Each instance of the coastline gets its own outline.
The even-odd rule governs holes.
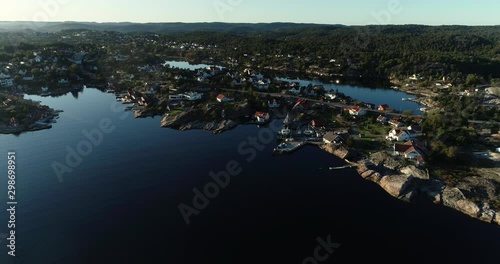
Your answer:
[[[50,109],[50,113],[43,119],[28,125],[19,125],[15,127],[8,127],[0,128],[0,134],[8,135],[11,134],[20,134],[26,132],[31,132],[49,129],[52,128],[52,123],[55,123],[55,118],[59,116],[59,112],[52,109]]]
[[[372,154],[369,158],[358,161],[350,161],[345,157],[349,157],[345,151],[339,151],[331,146],[323,145],[321,149],[344,160],[350,165],[355,168],[357,172],[363,179],[371,181],[383,188],[390,195],[398,199],[408,202],[423,198],[433,203],[451,208],[469,216],[490,224],[500,225],[500,211],[493,210],[487,202],[475,202],[464,194],[462,190],[456,187],[447,186],[444,182],[430,178],[428,172],[420,169],[414,166],[402,166],[393,160],[376,160],[376,155],[384,155],[379,153]],[[349,152],[357,152],[357,150],[350,150]]]

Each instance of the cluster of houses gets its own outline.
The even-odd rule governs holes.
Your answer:
[[[22,122],[26,121],[26,122],[34,124],[43,120],[49,115],[51,111],[49,107],[41,105],[38,103],[33,103],[34,107],[30,111],[30,112],[25,115],[26,119]],[[5,107],[9,110],[13,110],[18,106],[17,101],[22,99],[15,99],[18,97],[12,97],[4,100],[0,106],[1,107]],[[9,127],[16,127],[20,125],[20,121],[14,117],[11,117],[8,121],[4,126]]]
[[[393,148],[395,157],[396,156],[402,156],[407,159],[416,161],[418,165],[423,165],[425,164],[425,160],[423,154],[426,150],[426,146],[421,143],[417,140],[412,140],[402,144],[394,144]]]
[[[142,107],[147,107],[151,105],[155,105],[158,104],[158,100],[159,99],[154,96],[149,94],[145,94],[135,91],[128,91],[127,93],[121,100],[126,103],[134,103]]]
[[[377,119],[377,121],[384,124],[388,124],[393,127],[389,132],[385,139],[397,142],[406,142],[404,143],[395,143],[393,147],[394,151],[394,155],[403,156],[407,159],[414,160],[419,164],[423,164],[425,163],[422,152],[423,154],[425,152],[426,146],[419,141],[418,142],[418,138],[423,132],[423,128],[418,124],[422,122],[422,118],[418,117],[414,120],[415,124],[409,125],[405,124],[401,117],[399,117],[388,120],[389,119],[381,114]]]
[[[0,87],[12,87],[14,84],[13,80],[10,75],[6,74],[2,72],[1,74],[0,72]]]
[[[0,62],[0,87],[8,88],[11,87],[16,87],[16,83],[23,82],[29,83],[34,81],[39,77],[35,71],[42,73],[43,72],[53,72],[60,76],[67,76],[70,72],[70,68],[64,64],[60,64],[59,62],[68,61],[77,65],[81,65],[87,53],[83,52],[77,52],[70,49],[57,47],[51,48],[47,47],[40,51],[35,51],[31,54],[27,55],[20,61]],[[63,85],[71,83],[68,79],[60,78],[58,84]]]

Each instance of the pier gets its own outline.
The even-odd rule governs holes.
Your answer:
[[[345,165],[343,166],[335,167],[331,167],[328,169],[333,170],[338,170],[349,169],[355,167],[352,165]]]
[[[297,150],[307,144],[307,142],[299,141],[292,141],[290,142],[284,142],[280,144],[275,148],[274,149],[274,153],[277,154],[285,154],[293,152]]]

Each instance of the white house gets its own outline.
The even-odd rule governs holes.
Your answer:
[[[500,147],[496,149],[496,152],[500,153]]]
[[[393,148],[394,150],[394,154],[396,155],[403,156],[408,159],[414,160],[418,160],[418,159],[423,157],[421,153],[415,147],[411,142],[407,142],[409,143],[401,144],[395,144]]]
[[[390,140],[402,142],[403,141],[408,141],[411,139],[409,133],[408,135],[407,131],[399,129],[392,129],[389,133],[389,134],[386,138]]]
[[[336,99],[337,96],[335,94],[329,93],[327,93],[324,95],[326,99],[332,100]]]
[[[20,70],[19,69],[18,74],[23,76],[26,75],[27,71],[25,70]]]
[[[48,92],[49,88],[47,87],[42,87],[41,90],[43,92]]]
[[[35,58],[35,62],[40,63],[44,60],[43,59],[41,56],[36,56]]]
[[[405,153],[405,158],[413,160],[417,160],[417,159],[422,157],[422,154],[416,149],[412,145]]]

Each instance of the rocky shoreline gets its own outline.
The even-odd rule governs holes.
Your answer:
[[[435,203],[454,209],[472,217],[488,223],[500,225],[500,211],[496,211],[490,207],[489,202],[496,199],[494,191],[489,193],[487,197],[480,197],[466,190],[475,188],[474,186],[465,184],[460,188],[445,185],[444,182],[435,179],[431,179],[428,172],[413,166],[404,166],[398,161],[384,153],[375,153],[366,159],[354,162],[348,161],[347,158],[352,157],[356,150],[349,150],[345,148],[332,145],[322,145],[322,149],[346,161],[355,168],[361,177],[377,184],[393,197],[409,202],[422,197]]]
[[[221,133],[225,131],[230,130],[236,127],[238,123],[230,119],[218,121],[203,121],[199,120],[191,121],[185,121],[190,113],[188,112],[184,112],[174,116],[165,115],[161,122],[161,127],[171,128],[183,131],[198,129],[204,130],[211,131],[215,134]]]
[[[13,127],[6,127],[0,128],[0,134],[20,134],[26,132],[31,132],[43,130],[52,128],[52,123],[55,123],[55,118],[59,116],[59,112],[57,111],[51,110],[51,112],[43,119],[37,122],[33,123],[29,125],[20,125]]]

